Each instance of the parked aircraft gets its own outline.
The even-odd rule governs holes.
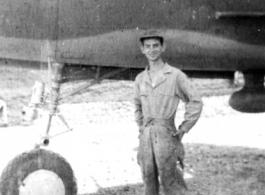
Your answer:
[[[146,66],[146,60],[139,50],[139,38],[144,31],[150,29],[156,29],[165,37],[167,48],[164,58],[168,63],[186,72],[190,77],[209,78],[233,78],[235,70],[243,72],[245,80],[245,85],[242,90],[231,95],[230,104],[236,110],[253,113],[265,111],[265,92],[264,87],[265,61],[265,0],[259,0],[44,0],[0,0],[0,57],[2,64],[18,66],[24,68],[33,68],[38,69],[44,65],[51,73],[51,87],[50,116],[47,127],[47,137],[50,129],[52,117],[57,112],[57,104],[59,100],[87,87],[105,78],[131,80]],[[33,187],[28,176],[38,177],[39,170],[51,177],[53,172],[61,178],[57,186],[63,185],[61,192],[56,194],[77,194],[76,183],[70,165],[61,157],[49,151],[39,149],[17,156],[7,167],[0,179],[0,194],[19,194],[29,186]],[[59,92],[62,83],[69,82],[78,80],[91,80],[86,85],[62,97]],[[48,144],[49,138],[43,140],[43,145]],[[13,60],[19,63],[8,63]]]
[[[135,75],[145,67],[146,61],[139,49],[139,37],[146,29],[157,29],[166,37],[167,51],[164,57],[167,62],[185,71],[190,77],[213,78],[233,78],[234,71],[242,71],[245,78],[245,87],[231,96],[230,104],[234,109],[244,112],[265,112],[265,93],[263,84],[265,67],[265,25],[265,2],[261,0],[136,0],[80,0],[76,1],[68,0],[1,0],[0,5],[0,58],[5,62],[12,60],[21,61],[21,66],[31,68],[42,63],[58,63],[63,70],[60,74],[63,78],[61,82],[66,82],[83,79],[96,79],[107,73],[117,69],[126,68],[123,74],[112,75],[112,79],[134,79]]]

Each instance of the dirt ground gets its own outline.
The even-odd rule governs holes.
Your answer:
[[[143,186],[136,158],[138,143],[138,130],[133,120],[133,107],[131,102],[133,82],[104,82],[100,85],[94,86],[90,91],[76,96],[72,99],[64,100],[61,110],[69,123],[74,130],[54,138],[46,149],[56,152],[66,158],[73,168],[77,182],[79,195],[143,195]],[[213,81],[201,80],[196,80],[196,86],[202,93],[205,106],[201,118],[198,123],[183,139],[186,152],[186,171],[194,177],[186,180],[189,190],[187,195],[263,195],[265,190],[265,133],[264,114],[245,114],[234,111],[228,105],[228,94],[237,89],[231,87],[230,82],[218,80]],[[22,152],[31,150],[46,126],[41,122],[31,126],[20,126],[21,108],[28,103],[31,93],[31,87],[38,78],[39,72],[5,68],[0,70],[4,80],[1,84],[1,95],[8,103],[10,124],[8,128],[0,128],[0,153],[2,154],[0,164],[0,173],[9,161]],[[54,135],[65,130],[56,120],[50,134]],[[178,114],[176,123],[181,122],[184,110],[182,105]],[[65,91],[74,86],[62,86]]]
[[[186,171],[194,177],[186,180],[189,189],[188,195],[228,195],[263,195],[265,188],[265,146],[264,142],[265,134],[265,124],[261,122],[265,116],[264,114],[242,114],[226,108],[221,114],[216,108],[205,106],[206,113],[212,113],[211,115],[203,114],[197,125],[193,128],[191,132],[185,136],[183,141],[185,146],[186,154]],[[95,122],[80,120],[69,120],[69,124],[73,127],[73,131],[51,139],[51,143],[46,149],[51,150],[65,157],[74,170],[77,181],[79,195],[105,195],[109,194],[136,195],[141,195],[143,192],[143,185],[141,180],[140,171],[136,159],[138,143],[138,130],[130,115],[126,117],[121,118],[119,122],[101,121]],[[46,128],[40,123],[32,126],[15,126],[0,130],[0,152],[5,155],[1,156],[0,171],[7,165],[7,163],[17,155],[25,151],[31,150],[38,139],[39,134]],[[210,98],[204,98],[205,105],[211,105],[211,101],[214,101],[217,107],[223,104],[224,98]],[[52,127],[51,134],[55,135],[66,129],[58,123]],[[65,113],[65,117],[70,118],[77,113],[74,109],[79,107],[68,107],[68,109],[73,111]],[[78,114],[86,116],[85,114],[90,111],[85,109]],[[114,115],[121,111],[114,109],[109,114]]]

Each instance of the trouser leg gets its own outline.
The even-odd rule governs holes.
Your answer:
[[[159,173],[160,178],[163,189],[165,195],[181,195],[185,194],[185,190],[187,189],[182,173],[176,169],[178,159],[184,160],[184,148],[181,142],[176,139],[176,138],[172,136],[170,132],[164,128],[155,130],[152,137],[153,140],[155,155]]]
[[[182,173],[180,171],[176,170],[176,163],[175,159],[169,159],[168,162],[166,162],[164,166],[159,169],[159,170],[161,181],[165,195],[181,195],[185,194],[185,190],[187,189]]]
[[[138,154],[138,162],[140,166],[144,185],[144,195],[158,195],[159,193],[159,187],[158,172],[157,167],[154,156],[151,139],[150,136],[150,128],[147,128],[140,136],[140,144]]]

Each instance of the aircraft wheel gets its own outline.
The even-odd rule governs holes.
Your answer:
[[[77,195],[77,187],[76,182],[73,171],[70,165],[64,158],[57,154],[47,150],[40,149],[36,149],[29,152],[22,153],[12,160],[4,170],[1,176],[0,181],[0,194],[3,195],[10,195],[8,194],[17,195],[35,194],[48,195]]]

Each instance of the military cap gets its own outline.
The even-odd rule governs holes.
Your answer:
[[[164,37],[161,35],[160,34],[157,30],[147,30],[147,32],[146,30],[140,38],[141,43],[142,42],[146,39],[155,38],[157,38],[163,41],[164,41]]]

